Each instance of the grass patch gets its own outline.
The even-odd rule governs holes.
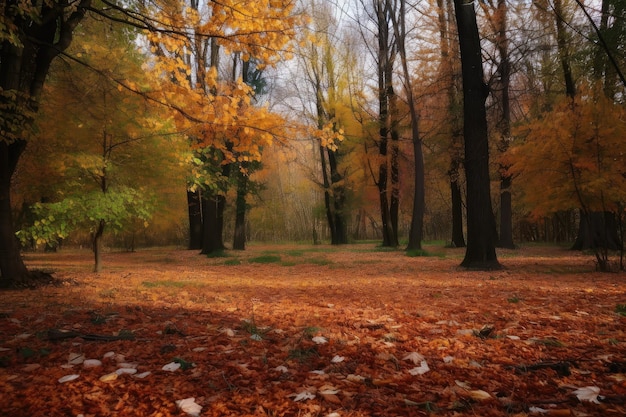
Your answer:
[[[331,260],[321,257],[317,257],[315,258],[310,258],[306,260],[306,264],[311,264],[319,266],[324,266],[329,265],[333,263]]]
[[[506,300],[510,303],[518,303],[522,300],[517,296],[514,296],[509,298]]]
[[[431,254],[425,250],[423,249],[412,249],[406,251],[406,256],[411,257],[427,257],[431,256]]]
[[[616,304],[615,312],[620,315],[622,316],[626,316],[626,304],[618,304],[617,306]]]
[[[231,259],[229,259],[224,262],[224,265],[227,266],[234,266],[241,265],[241,261],[239,259],[235,258]]]
[[[281,261],[281,257],[277,255],[261,255],[263,256],[254,257],[249,259],[250,264],[251,263],[268,264],[274,263],[278,263]]]

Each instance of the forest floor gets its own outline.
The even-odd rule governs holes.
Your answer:
[[[65,249],[57,254],[28,253],[24,256],[30,268],[53,271],[58,283],[33,289],[4,291],[0,297],[0,416],[301,416],[626,416],[626,275],[597,273],[591,256],[552,247],[530,247],[497,253],[505,269],[489,272],[467,271],[459,268],[464,250],[427,247],[432,257],[408,257],[405,252],[384,250],[371,243],[341,247],[292,245],[252,245],[244,252],[227,251],[225,257],[210,258],[183,249],[148,249],[130,253],[105,253],[103,273],[93,273],[91,252]]]

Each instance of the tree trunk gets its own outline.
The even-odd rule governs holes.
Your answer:
[[[237,174],[236,212],[233,246],[233,250],[245,250],[246,238],[246,215],[247,207],[246,198],[248,191],[248,175],[240,170],[239,170]]]
[[[214,194],[202,199],[203,229],[203,243],[201,253],[207,255],[222,252],[225,248],[223,241],[223,214],[225,206],[225,196],[218,194]]]
[[[375,5],[377,19],[376,23],[378,34],[377,70],[378,74],[378,99],[379,113],[378,120],[379,126],[378,149],[379,159],[377,185],[379,194],[382,234],[383,239],[382,246],[387,247],[396,247],[391,218],[389,199],[389,165],[388,146],[390,131],[390,107],[389,102],[392,85],[394,53],[393,47],[390,43],[390,31],[385,2],[379,0]]]
[[[467,244],[465,256],[461,266],[474,269],[496,269],[501,267],[496,256],[494,236],[495,224],[491,203],[489,168],[489,151],[485,101],[489,91],[484,83],[480,42],[473,0],[454,0],[461,54],[464,106],[465,168],[467,186]]]
[[[102,243],[102,239],[105,227],[105,220],[100,220],[97,228],[94,234],[92,242],[92,248],[94,255],[94,272],[99,273],[102,269],[101,255]]]
[[[337,152],[330,149],[327,149],[330,170],[331,186],[333,205],[333,224],[334,228],[331,232],[331,243],[337,245],[348,243],[348,239],[345,209],[345,185],[343,185],[343,177],[338,171]]]
[[[613,212],[591,212],[589,213],[581,212],[578,235],[575,242],[572,247],[573,250],[582,250],[602,248],[610,250],[618,250],[621,246],[621,240],[618,234],[618,220]]]
[[[0,141],[0,287],[4,288],[20,284],[28,279],[28,272],[20,253],[20,247],[16,237],[13,223],[11,202],[10,197],[11,179],[16,167],[18,160],[26,145],[26,141],[17,141],[9,145],[7,143]]]
[[[193,191],[188,190],[187,193],[188,213],[189,219],[189,243],[188,248],[191,250],[202,250],[202,245],[203,230],[202,221],[202,206],[201,193],[199,190]]]
[[[455,247],[466,247],[463,230],[463,218],[462,195],[458,180],[451,180],[450,183],[451,192],[452,226],[452,245]],[[456,177],[458,177],[457,173]]]
[[[32,2],[33,12],[46,19],[29,18],[27,14],[20,16],[8,10],[14,7],[20,7],[17,1],[4,2],[3,11],[7,22],[3,22],[5,27],[15,25],[12,29],[19,39],[15,42],[5,39],[0,44],[0,107],[3,111],[0,120],[0,130],[3,134],[0,138],[0,287],[8,287],[22,283],[29,278],[29,274],[21,257],[19,245],[16,239],[13,224],[10,196],[11,180],[20,157],[26,145],[25,138],[32,125],[32,117],[38,108],[38,103],[52,60],[69,46],[72,40],[73,31],[83,18],[91,0],[81,0],[72,5],[72,10],[47,2]]]

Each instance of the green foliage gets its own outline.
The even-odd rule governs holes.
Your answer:
[[[87,229],[91,232],[95,232],[101,222],[105,223],[106,227],[117,233],[127,227],[134,221],[141,220],[146,227],[154,209],[151,199],[143,195],[140,191],[127,187],[121,187],[104,193],[97,191],[82,195],[67,198],[55,203],[37,203],[32,208],[34,214],[37,219],[33,224],[19,231],[18,236],[23,243],[31,241],[38,244],[53,243],[65,238],[73,231],[79,229]]]
[[[615,312],[620,315],[622,316],[626,316],[626,304],[618,304],[615,309]]]

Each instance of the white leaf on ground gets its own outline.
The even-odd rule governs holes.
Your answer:
[[[443,358],[443,362],[447,364],[452,363],[454,361],[454,357],[452,356],[446,356]]]
[[[323,370],[313,370],[308,372],[311,373],[319,375],[324,375],[325,373],[325,371]]]
[[[353,374],[349,374],[345,379],[351,382],[363,382],[366,378],[362,376]]]
[[[304,391],[295,395],[294,401],[299,402],[297,401],[302,401],[312,399],[313,399],[317,396],[315,394],[309,391]]]
[[[102,362],[100,360],[96,359],[87,359],[83,361],[83,367],[86,368],[94,368],[102,366]]]
[[[233,337],[235,336],[235,332],[232,329],[228,328],[224,330],[223,329],[223,333],[227,335],[229,337]]]
[[[177,370],[181,367],[181,364],[176,362],[170,362],[162,367],[162,370],[166,371],[173,372]]]
[[[274,370],[282,373],[286,373],[288,372],[288,368],[282,365],[275,367]]]
[[[598,396],[600,392],[600,388],[596,386],[586,386],[588,387],[579,388],[573,392],[577,397],[579,401],[587,401],[599,404],[601,403],[598,400]]]
[[[425,359],[424,356],[416,352],[412,352],[403,357],[403,360],[407,361],[411,361],[416,365],[421,363]]]
[[[60,378],[58,380],[59,383],[63,383],[72,381],[80,377],[79,376],[78,374],[69,374],[71,375],[67,375]]]
[[[621,382],[626,381],[626,375],[622,374],[613,374],[615,375],[610,375],[609,378],[613,379],[619,382]]]
[[[108,351],[110,352],[106,352],[103,356],[103,359],[107,359],[112,358],[115,356],[115,352],[111,351]]]
[[[490,399],[491,395],[490,394],[483,390],[473,390],[469,391],[469,393],[472,398],[476,400],[483,400]]]
[[[119,368],[137,368],[138,364],[137,363],[133,363],[121,362],[123,363],[118,363],[117,366]]]
[[[325,417],[340,417],[340,414],[336,412],[332,412],[332,413],[326,415]]]
[[[430,371],[430,369],[426,361],[422,359],[420,366],[409,370],[410,375],[420,375],[424,374],[429,371]]]
[[[149,371],[147,371],[142,373],[136,374],[134,374],[133,377],[137,378],[142,379],[150,375],[152,373]]]
[[[549,410],[538,407],[531,406],[530,408],[529,406],[529,412],[531,413],[535,413],[544,414],[549,412]]]
[[[78,365],[83,363],[85,359],[85,355],[78,353],[69,353],[68,356],[68,363],[72,365]]]
[[[197,352],[201,352],[206,350],[208,348],[204,347],[197,347],[193,349],[192,350],[192,351]]]
[[[131,368],[123,367],[125,368],[120,368],[115,371],[118,375],[127,374],[135,374],[137,373],[137,369],[135,368]]]
[[[344,361],[345,359],[345,357],[337,355],[336,355],[331,359],[331,363],[339,363]]]
[[[511,340],[520,340],[520,337],[519,336],[511,335],[507,335],[506,337]]]
[[[250,338],[253,340],[258,341],[262,341],[263,339],[261,335],[255,333],[250,336]]]
[[[469,383],[463,381],[457,380],[455,380],[455,384],[460,387],[468,390],[472,388],[471,387]]]
[[[192,398],[188,398],[181,400],[177,400],[176,403],[177,407],[182,411],[193,417],[199,417],[201,412],[202,408],[199,404],[195,403],[195,398],[191,397]]]
[[[317,344],[323,344],[328,343],[328,339],[322,336],[317,336],[312,338],[312,341]]]

